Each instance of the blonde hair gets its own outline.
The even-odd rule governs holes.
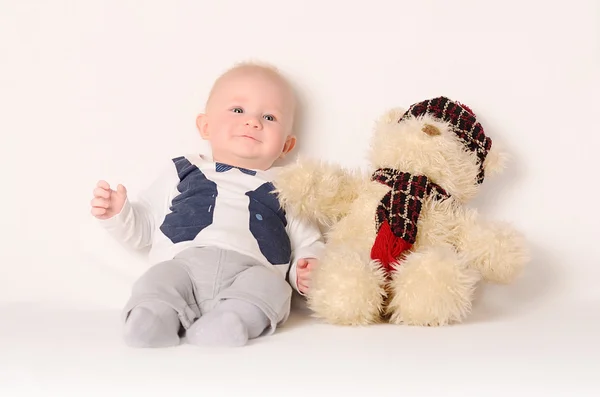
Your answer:
[[[289,79],[281,72],[279,68],[268,62],[257,60],[246,60],[237,62],[232,66],[223,72],[213,83],[205,104],[205,108],[208,108],[208,105],[214,93],[220,82],[228,76],[239,71],[246,70],[252,70],[269,73],[270,74],[277,79],[288,88],[295,102],[296,102],[296,93],[294,88]]]

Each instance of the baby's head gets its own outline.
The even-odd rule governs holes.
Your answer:
[[[236,66],[226,72],[216,80],[207,100],[205,112],[197,117],[197,126],[203,139],[208,140],[211,145],[213,160],[240,167],[265,170],[271,167],[275,161],[291,151],[295,145],[296,139],[293,132],[294,120],[296,109],[296,98],[292,87],[288,82],[273,66],[251,63],[244,63]]]

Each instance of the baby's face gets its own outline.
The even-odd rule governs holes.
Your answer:
[[[239,70],[219,81],[209,101],[205,115],[200,115],[198,119],[198,127],[203,138],[209,140],[212,150],[214,160],[236,166],[257,169],[268,169],[280,157],[294,146],[295,138],[291,135],[294,118],[294,98],[288,87],[280,80],[269,72],[257,70]]]

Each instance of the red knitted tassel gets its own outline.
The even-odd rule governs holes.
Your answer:
[[[409,243],[401,238],[395,236],[392,231],[388,222],[384,221],[380,228],[371,251],[371,257],[373,260],[377,260],[381,262],[383,268],[389,273],[393,270],[391,265],[399,259],[403,252],[411,248],[412,244]]]

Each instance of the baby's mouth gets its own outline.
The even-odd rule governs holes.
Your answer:
[[[248,135],[244,135],[246,134],[240,136],[244,138],[250,139],[257,142],[261,142],[261,141],[252,136]]]

